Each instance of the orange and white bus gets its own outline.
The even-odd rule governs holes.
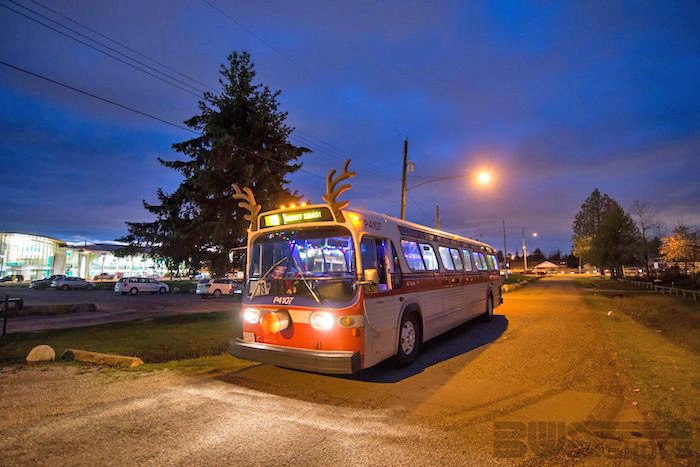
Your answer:
[[[347,202],[337,203],[333,195],[332,172],[329,176],[329,204],[305,205],[274,210],[260,214],[251,192],[246,189],[251,210],[247,262],[247,278],[241,309],[243,336],[229,342],[230,352],[237,357],[291,368],[327,373],[353,373],[394,356],[400,364],[408,364],[418,356],[421,344],[473,318],[492,318],[494,307],[502,303],[501,280],[494,249],[484,243],[370,211],[347,208]]]

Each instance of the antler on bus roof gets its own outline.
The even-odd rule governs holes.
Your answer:
[[[334,179],[336,173],[336,169],[333,169],[328,173],[326,181],[326,195],[321,198],[327,202],[339,222],[344,222],[344,217],[342,214],[341,210],[347,207],[349,203],[349,201],[338,202],[337,199],[339,195],[351,188],[350,184],[345,184],[338,186],[339,183],[353,177],[357,174],[348,170],[349,164],[351,160],[347,159],[344,165],[342,173]]]
[[[261,210],[261,205],[257,204],[252,191],[249,187],[244,187],[242,192],[237,184],[233,184],[232,187],[235,193],[231,196],[235,199],[241,200],[238,205],[249,212],[249,214],[245,214],[244,218],[250,222],[250,231],[256,231],[258,222],[256,221]]]

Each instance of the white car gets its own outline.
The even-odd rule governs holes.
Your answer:
[[[60,277],[55,279],[51,282],[50,287],[61,290],[80,289],[90,289],[94,287],[94,284],[85,280],[85,279],[77,277]]]
[[[213,280],[206,279],[199,281],[196,287],[196,294],[204,298],[210,295],[218,298],[225,294],[226,295],[242,294],[242,283],[231,279],[221,278],[219,279],[211,279]]]
[[[166,284],[155,279],[134,277],[120,279],[115,285],[114,288],[115,293],[135,295],[143,292],[164,294],[169,291],[169,286]]]

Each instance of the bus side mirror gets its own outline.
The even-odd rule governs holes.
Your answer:
[[[365,269],[364,272],[364,281],[368,283],[376,284],[379,282],[378,277],[378,273],[377,269],[371,268],[373,269]]]

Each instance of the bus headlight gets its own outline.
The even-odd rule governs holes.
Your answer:
[[[326,331],[331,329],[334,325],[335,320],[334,316],[330,313],[325,311],[320,311],[310,314],[310,323],[313,328],[317,330]]]
[[[244,321],[250,324],[257,324],[260,320],[260,311],[254,308],[247,308],[244,310],[243,317]]]

